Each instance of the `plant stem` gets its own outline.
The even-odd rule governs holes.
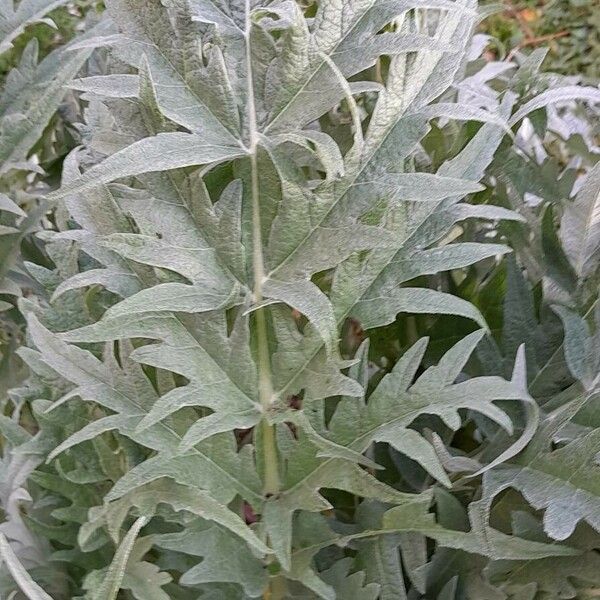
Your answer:
[[[266,412],[271,407],[273,392],[272,384],[265,309],[256,310],[255,316],[258,352],[259,396],[262,408]],[[264,416],[261,423],[261,436],[264,466],[263,494],[268,495],[278,494],[280,486],[278,468],[278,461],[275,430],[274,426],[269,424]],[[256,295],[259,288],[255,287],[255,300],[260,302]]]
[[[280,577],[276,577],[272,579],[271,578],[268,589],[264,592],[263,596],[263,600],[284,600],[286,596],[287,588],[284,578]]]
[[[259,303],[263,300],[262,288],[265,278],[261,222],[259,177],[257,159],[258,137],[250,42],[251,21],[250,16],[250,1],[246,0],[246,25],[245,29],[248,99],[249,148],[251,168],[252,228],[253,246],[254,302]],[[265,413],[271,408],[273,396],[272,379],[265,308],[255,311],[258,357],[259,399]],[[273,495],[279,492],[280,485],[276,438],[274,427],[263,417],[260,425],[264,466],[264,476],[263,491],[265,495]]]
[[[268,422],[266,415],[273,404],[273,391],[271,365],[266,314],[266,308],[260,308],[255,313],[257,344],[259,398],[263,411],[263,416],[259,425],[263,466],[263,493],[265,497],[277,495],[280,489],[279,468],[275,427]],[[250,0],[246,0],[246,16],[245,35],[247,70],[248,103],[249,147],[251,170],[252,225],[253,250],[254,302],[259,304],[263,298],[263,286],[265,279],[265,268],[263,250],[260,204],[260,190],[257,154],[258,146],[258,135],[251,54],[250,34],[251,30]],[[278,578],[270,581],[264,596],[270,600],[284,600],[286,593],[285,579]]]

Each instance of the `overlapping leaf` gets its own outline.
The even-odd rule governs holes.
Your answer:
[[[573,86],[551,89],[520,104],[500,79],[510,66],[494,64],[473,76],[471,38],[480,16],[472,0],[325,0],[307,8],[296,2],[106,0],[109,23],[62,52],[66,61],[81,61],[101,47],[93,73],[70,84],[84,101],[84,123],[77,125],[82,144],[65,161],[53,229],[42,236],[55,267],[27,265],[46,295],[20,301],[33,348],[21,350],[34,375],[13,397],[18,409],[31,403],[38,433],[23,444],[23,453],[48,460],[33,476],[32,523],[67,548],[56,557],[79,568],[85,552],[93,564],[75,593],[114,598],[121,588],[136,598],[353,598],[404,598],[429,593],[431,571],[443,556],[479,555],[477,565],[575,556],[579,545],[555,544],[494,519],[494,498],[512,486],[544,514],[547,534],[564,541],[582,519],[596,528],[595,490],[582,473],[595,469],[596,436],[588,413],[570,415],[563,448],[547,449],[559,436],[535,437],[539,409],[527,390],[527,376],[536,384],[546,354],[537,335],[519,331],[538,324],[538,297],[558,281],[563,263],[575,272],[579,296],[572,302],[554,290],[553,327],[564,325],[566,361],[573,377],[556,397],[542,399],[552,405],[583,391],[592,405],[597,386],[596,332],[577,315],[591,303],[597,253],[595,234],[596,172],[591,171],[576,200],[567,204],[557,237],[551,209],[545,211],[541,244],[549,256],[563,256],[537,296],[529,293],[515,259],[509,268],[502,357],[490,338],[485,302],[470,303],[498,282],[506,241],[532,221],[504,207],[486,204],[507,178],[483,179],[502,142],[510,154],[509,128],[553,102],[596,101],[595,90]],[[76,63],[50,83],[50,56],[37,66],[31,45],[6,90],[10,115],[28,114],[29,131],[9,130],[6,145],[7,167],[22,167],[67,80],[77,75]],[[484,472],[484,498],[448,519],[443,494],[436,494],[435,521],[429,488],[441,483],[468,504]],[[437,338],[432,346],[402,318],[401,313],[436,316],[422,320]],[[15,33],[38,16],[33,3],[22,1],[13,16]],[[29,104],[29,80],[47,84],[39,115]],[[374,343],[338,343],[350,324]],[[449,598],[464,581],[463,570],[438,585]],[[480,572],[464,589],[495,591]],[[19,220],[23,216],[7,196],[1,206]],[[471,220],[511,221],[504,227],[472,225]],[[446,333],[443,315],[453,315],[457,329]],[[469,453],[453,447],[462,436],[469,437]],[[572,512],[564,517],[567,496],[576,488]],[[387,334],[394,338],[390,350],[378,347]],[[387,564],[364,563],[369,551]],[[477,346],[484,357],[482,369],[472,355]],[[375,500],[386,504],[368,518]],[[146,522],[148,536],[135,539]]]

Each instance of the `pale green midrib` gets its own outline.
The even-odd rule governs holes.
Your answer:
[[[258,304],[262,301],[265,276],[261,222],[259,176],[257,160],[258,134],[252,62],[251,42],[250,38],[252,25],[250,0],[246,0],[246,21],[244,34],[248,90],[247,94],[249,138],[249,155],[251,166],[252,237],[253,243],[254,302]],[[273,399],[273,389],[267,326],[265,315],[266,307],[256,310],[255,317],[257,338],[259,391],[259,399],[264,415],[271,409]],[[274,427],[263,416],[261,420],[261,436],[264,464],[264,477],[263,488],[265,494],[277,494],[280,487],[276,439]]]

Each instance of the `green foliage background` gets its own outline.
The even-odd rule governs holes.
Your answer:
[[[508,51],[522,43],[536,41],[528,47],[549,46],[549,52],[544,64],[545,69],[567,75],[579,74],[591,81],[597,80],[600,75],[600,13],[597,3],[593,0],[552,0],[540,2],[527,0],[519,2],[510,3],[506,9],[489,18],[483,26],[483,30],[488,32],[500,42],[504,50]]]
[[[0,74],[6,94],[0,102],[0,354],[0,557],[0,598],[40,600],[284,600],[586,600],[600,595],[600,412],[600,156],[599,121],[600,13],[595,0],[521,1],[488,13],[469,55],[464,35],[451,40],[465,56],[453,78],[419,109],[431,111],[425,130],[408,127],[373,163],[374,204],[357,218],[352,203],[367,203],[368,194],[336,208],[326,236],[311,248],[312,221],[298,208],[306,198],[326,204],[331,185],[352,169],[353,151],[398,109],[392,93],[385,111],[380,98],[400,69],[385,46],[360,74],[370,85],[348,89],[333,60],[323,92],[306,99],[309,112],[326,90],[340,86],[345,92],[309,123],[302,122],[304,106],[276,97],[313,63],[302,64],[306,30],[326,2],[275,2],[252,15],[269,36],[253,38],[258,66],[269,52],[289,54],[270,91],[308,132],[305,138],[283,127],[276,142],[260,137],[249,161],[211,121],[190,132],[200,113],[185,113],[184,98],[170,104],[158,63],[130,62],[133,51],[110,41],[116,30],[102,20],[104,3],[80,0],[52,10],[26,27],[0,57]],[[215,94],[217,111],[245,105],[240,86],[230,91],[223,75],[240,63],[226,18],[217,37],[185,11],[241,9],[238,1],[109,0],[123,27],[150,14],[147,30],[174,28],[161,42],[190,72],[186,85]],[[285,205],[265,253],[306,247],[289,280],[264,285],[265,302],[246,293],[255,272],[248,212],[256,170],[261,202]],[[400,236],[421,218],[423,223],[394,256],[391,266],[337,324],[338,311],[376,264],[385,234]],[[186,238],[185,213],[147,206],[173,185],[211,243],[204,255]],[[373,34],[437,34],[438,17],[404,22],[385,17]],[[201,151],[222,153],[228,161],[198,174],[193,156],[204,135],[218,140]],[[258,411],[260,400],[265,363],[272,364],[272,380],[290,392]],[[422,204],[396,207],[382,187],[388,178]],[[227,263],[244,286],[232,286],[213,254]],[[11,136],[20,114],[27,114],[24,136]],[[410,83],[413,55],[427,54],[417,46],[404,68]],[[155,180],[144,171],[150,159],[159,164]],[[226,59],[222,67],[210,52],[222,46]],[[359,14],[369,2],[353,1],[350,14]],[[209,380],[221,405],[202,390]],[[185,308],[187,292],[194,293],[195,311]],[[290,186],[276,198],[279,178]],[[277,474],[268,475],[274,449]],[[130,148],[148,142],[142,156]],[[425,202],[437,208],[423,217]],[[465,201],[448,203],[450,192]],[[44,115],[31,107],[46,103]],[[3,0],[3,15],[14,6]],[[173,448],[171,433],[183,443]]]

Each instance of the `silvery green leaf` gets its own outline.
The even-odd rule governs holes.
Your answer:
[[[592,274],[597,267],[600,248],[600,167],[596,166],[586,176],[586,180],[573,201],[568,202],[561,223],[560,237],[563,241],[565,251],[579,277],[586,277]]]
[[[334,395],[361,396],[364,392],[363,388],[350,378],[341,373],[344,364],[336,354],[327,356],[320,334],[309,325],[302,336],[298,330],[296,322],[281,310],[281,306],[274,305],[273,310],[274,326],[279,350],[274,353],[273,358],[274,373],[273,378],[274,385],[281,395],[298,393],[303,390],[307,399],[318,400]]]
[[[52,460],[65,451],[85,441],[91,440],[106,432],[116,430],[125,425],[127,418],[120,415],[110,415],[93,421],[65,440],[48,455],[48,461]],[[133,418],[134,423],[140,419]]]
[[[470,512],[471,530],[467,532],[448,530],[434,521],[433,515],[410,510],[411,506],[392,508],[383,515],[383,528],[399,531],[417,531],[435,540],[441,547],[460,549],[473,554],[478,554],[489,557],[495,560],[516,560],[521,559],[530,560],[552,556],[566,556],[579,554],[579,550],[567,546],[531,541],[503,533],[492,528],[483,521],[480,507],[477,502],[472,502]]]
[[[265,503],[264,524],[271,540],[272,548],[283,567],[288,570],[291,566],[292,518],[295,511],[300,510],[316,512],[326,510],[331,505],[320,495],[318,488],[323,487],[339,489],[365,497],[377,498],[383,501],[396,504],[409,500],[412,495],[399,492],[376,479],[366,471],[349,461],[336,458],[317,459],[319,448],[310,442],[308,437],[300,436],[301,445],[297,443],[288,448],[290,452],[295,450],[297,463],[293,469],[289,469],[282,483],[282,490],[279,496]]]
[[[586,389],[591,392],[594,388],[600,373],[600,364],[597,346],[591,334],[589,326],[585,320],[568,308],[554,305],[553,309],[561,318],[565,332],[564,351],[567,364],[573,376],[580,380]]]
[[[266,586],[267,578],[261,563],[250,551],[240,546],[239,539],[223,528],[216,525],[197,520],[192,525],[187,527],[180,532],[155,535],[155,543],[160,547],[201,557],[202,561],[184,573],[182,577],[182,583],[189,585],[196,585],[204,583],[227,581],[240,584],[248,595],[253,597],[261,594]]]
[[[138,600],[144,599],[151,600],[170,600],[169,596],[161,587],[172,581],[172,578],[167,572],[161,571],[157,565],[146,561],[131,561],[124,576],[122,586],[122,590],[129,590],[134,597]]]
[[[154,312],[160,312],[170,310],[177,312],[198,313],[210,311],[226,307],[232,299],[233,289],[213,288],[175,283],[164,283],[141,291],[125,299],[107,311],[104,318],[108,321],[126,316]]]
[[[38,140],[65,95],[64,85],[74,77],[91,54],[90,50],[73,51],[67,46],[55,50],[38,63],[38,40],[32,39],[21,56],[20,64],[10,72],[5,82],[0,100],[0,159],[3,173],[25,162],[31,149]],[[24,4],[34,4],[28,1]]]
[[[350,314],[355,305],[365,296],[382,285],[387,285],[388,271],[392,274],[389,279],[394,283],[396,268],[393,261],[406,256],[406,249],[396,250],[379,250],[365,260],[360,260],[356,255],[338,266],[334,277],[332,295],[337,318],[341,320]],[[443,200],[429,206],[429,202],[421,211],[417,211],[409,232],[400,231],[406,239],[405,246],[409,248],[427,238],[429,229],[437,230],[436,220],[440,220],[444,228],[437,235],[441,236],[457,221],[471,216],[495,219],[511,218],[520,219],[514,212],[496,207],[451,204],[447,211],[443,211]],[[439,170],[438,175],[478,180],[487,166],[491,161],[494,153],[504,134],[503,128],[487,123],[456,157],[446,162]],[[316,362],[319,349],[315,344],[314,350],[308,347],[303,350],[304,357],[298,368],[293,369],[287,383],[281,383],[284,392],[300,378],[297,369],[303,369],[314,363],[306,357],[311,356]],[[398,128],[398,132],[413,143],[422,135],[416,123],[409,120],[399,122],[406,125],[406,129]],[[476,311],[460,302],[459,308],[474,317],[479,318]],[[502,108],[505,113],[511,108],[513,99],[507,95]],[[384,315],[389,318],[390,310]],[[418,293],[428,293],[418,289]]]
[[[53,22],[46,19],[46,15],[55,9],[66,4],[67,0],[20,0],[17,5],[13,0],[5,0],[0,7],[0,53],[3,53],[11,48],[15,39],[22,34],[27,26],[43,21],[53,23]]]
[[[204,491],[168,482],[158,482],[147,486],[139,488],[127,497],[118,500],[124,504],[136,506],[144,513],[152,514],[160,503],[170,504],[175,510],[188,511],[199,517],[215,523],[229,533],[235,534],[237,538],[243,539],[253,551],[261,555],[270,554],[270,550],[262,541],[244,522],[242,518]]]
[[[134,75],[123,74],[121,75],[103,75],[93,76],[72,80],[69,85],[70,88],[82,92],[90,92],[95,94],[112,98],[134,98],[138,96],[139,90],[139,82],[138,77]]]
[[[593,87],[571,86],[565,86],[548,90],[540,94],[528,102],[512,115],[509,121],[509,125],[513,126],[526,116],[535,110],[542,108],[550,104],[575,100],[587,101],[592,103],[596,103],[600,102],[600,90]]]
[[[53,192],[49,197],[57,199],[75,193],[85,192],[100,185],[119,179],[145,173],[173,169],[190,166],[212,164],[242,156],[244,152],[238,147],[209,142],[204,136],[182,133],[160,133],[155,136],[143,139],[114,154],[84,173],[80,178],[65,185],[57,192]]]
[[[393,88],[380,95],[378,104],[370,124],[360,167],[351,172],[326,196],[327,202],[323,208],[319,207],[319,212],[304,216],[306,223],[305,230],[299,238],[300,243],[294,247],[290,246],[273,266],[271,273],[278,278],[287,278],[287,274],[298,268],[296,255],[316,252],[317,247],[322,246],[325,230],[331,235],[331,222],[334,217],[337,221],[335,228],[341,228],[340,217],[344,217],[348,210],[346,206],[348,202],[347,196],[353,185],[362,180],[371,180],[380,175],[386,164],[397,165],[426,131],[420,130],[418,118],[402,119],[408,106],[419,106],[418,101],[426,102],[433,89],[420,95],[421,89],[428,90],[427,77],[443,65],[445,73],[451,78],[453,73],[456,57],[459,53],[430,52],[423,51],[422,59],[427,65],[424,72],[425,78],[422,82],[420,76],[414,79],[414,89],[404,90],[406,98],[395,96]],[[447,17],[440,37],[455,35],[458,27],[470,30],[471,23],[468,18],[460,19],[463,13],[458,9]],[[444,85],[444,77],[435,84],[440,86],[439,93]],[[352,210],[359,212],[359,204],[353,202]],[[394,147],[395,139],[399,140],[404,137],[403,143],[399,143]],[[315,272],[327,266],[315,265]],[[393,79],[388,85],[391,89],[394,84]],[[376,160],[379,164],[375,168]]]
[[[544,531],[554,540],[565,540],[572,534],[580,520],[584,520],[597,530],[600,528],[600,507],[596,473],[598,469],[596,458],[599,447],[598,431],[595,430],[552,452],[542,452],[535,456],[526,455],[515,465],[506,465],[488,472],[485,477],[485,498],[488,502],[502,490],[511,487],[520,491],[531,505],[539,510],[544,510]]]
[[[232,436],[221,434],[199,444],[191,451],[178,457],[165,451],[141,463],[128,472],[115,484],[106,497],[109,501],[116,500],[144,486],[163,478],[171,479],[186,487],[208,489],[207,493],[220,505],[230,503],[237,493],[254,503],[260,502],[261,497],[258,479],[252,469],[252,456],[246,452],[240,456],[236,453]]]
[[[316,16],[312,35],[304,28],[299,16],[289,33],[290,45],[295,33],[298,41],[297,48],[290,47],[289,56],[284,55],[289,62],[283,62],[276,80],[280,86],[276,93],[266,130],[273,133],[303,126],[316,118],[341,99],[342,91],[324,83],[328,80],[329,68],[324,60],[314,52],[314,47],[329,56],[346,77],[357,73],[372,65],[379,54],[394,54],[394,44],[403,39],[402,36],[387,36],[380,33],[386,24],[401,16],[410,9],[420,7],[443,8],[449,5],[439,1],[424,2],[397,0],[380,5],[374,2],[353,2],[348,6],[342,6],[335,2],[327,2],[320,5]],[[445,47],[447,40],[441,36],[434,40],[421,42],[423,55],[427,53],[427,49]],[[413,39],[403,50],[401,43],[398,51],[405,52],[412,46],[413,50],[419,46]],[[366,52],[350,52],[357,47],[367,48]],[[458,14],[462,9],[452,6]],[[285,68],[294,61],[293,68]]]
[[[368,579],[368,573],[361,571],[357,571],[351,572],[352,568],[351,559],[346,558],[338,561],[328,569],[319,573],[320,577],[336,591],[336,597],[343,598],[348,598],[348,600],[375,600],[383,596],[379,596],[380,586],[376,583],[371,583],[364,580]]]
[[[137,389],[133,387],[128,372],[120,372],[116,366],[104,364],[88,352],[60,341],[41,326],[32,318],[31,328],[35,339],[44,349],[43,358],[46,363],[76,385],[78,395],[95,402],[119,414],[120,418],[113,418],[109,421],[89,426],[101,428],[115,426],[122,433],[141,443],[160,451],[156,457],[143,462],[128,473],[118,482],[111,495],[117,498],[138,487],[164,477],[178,478],[178,465],[195,464],[193,473],[206,472],[202,482],[203,489],[208,489],[214,492],[217,498],[231,498],[237,488],[244,497],[251,499],[257,498],[255,473],[247,467],[248,455],[244,458],[235,453],[230,435],[216,436],[199,444],[185,454],[179,452],[184,437],[176,431],[171,423],[160,423],[140,430],[138,426],[157,400],[156,393],[148,381],[142,378]],[[219,369],[205,353],[205,363],[188,360],[188,365],[172,364],[175,369],[190,368]],[[252,406],[252,401],[238,389],[230,401],[246,410]],[[219,390],[224,385],[233,391],[237,386],[228,378],[216,385]],[[169,319],[156,314],[155,319],[169,329]],[[163,359],[177,360],[177,355],[168,350]],[[215,447],[220,447],[220,458],[215,460],[211,455]],[[184,484],[195,485],[199,481],[195,478],[181,480]],[[230,470],[230,485],[226,484],[221,476]],[[213,375],[223,377],[223,371],[214,370]],[[143,362],[153,359],[140,356]],[[88,430],[79,435],[87,438]]]
[[[92,269],[75,275],[61,283],[56,289],[51,300],[55,300],[66,292],[84,287],[95,285],[100,285],[122,297],[127,297],[132,295],[139,291],[139,280],[135,275],[129,272],[119,272],[114,270],[104,269]]]
[[[27,215],[10,197],[5,194],[0,194],[0,210],[6,211],[22,217]]]
[[[498,244],[487,244],[468,242],[462,242],[443,246],[421,251],[402,257],[398,257],[389,265],[388,270],[393,272],[398,282],[407,281],[418,276],[438,273],[443,270],[458,269],[480,262],[488,258],[498,258],[509,252],[509,248]]]
[[[389,194],[395,201],[400,200],[415,202],[438,202],[452,196],[458,196],[463,197],[471,193],[475,193],[484,189],[480,184],[468,180],[442,176],[438,174],[420,173],[389,173],[376,178],[372,181],[360,181],[354,184],[354,190],[348,194],[362,193],[382,195]]]
[[[21,285],[1,289],[22,297],[2,314],[0,373],[8,373],[4,349],[17,347],[30,375],[3,402],[0,502],[8,523],[1,525],[23,565],[52,597],[128,595],[136,600],[255,599],[323,599],[501,598],[517,592],[502,569],[510,564],[556,560],[579,592],[572,564],[597,548],[594,478],[598,333],[589,318],[595,302],[595,178],[576,180],[594,160],[593,138],[570,108],[577,96],[594,113],[592,88],[557,87],[560,77],[537,74],[543,55],[499,62],[480,57],[490,40],[473,36],[483,14],[475,0],[320,0],[107,0],[103,24],[57,52],[66,60],[93,53],[86,70],[50,77],[29,45],[5,86],[3,132],[11,136],[9,169],[32,169],[28,177],[12,172],[4,184],[0,269]],[[73,90],[58,125],[36,143],[45,126],[27,104],[64,76],[59,88]],[[50,564],[64,585],[55,591],[38,568]],[[19,113],[36,121],[20,149]],[[32,536],[47,538],[46,549],[28,561]],[[569,543],[549,543],[534,510],[541,510],[547,532]],[[62,187],[39,203],[38,192],[56,188],[62,163]],[[548,202],[565,214],[558,230]],[[520,198],[539,191],[540,208]],[[529,114],[515,138],[507,129]],[[582,190],[574,202],[566,201],[575,182]],[[27,218],[17,208],[40,204]],[[42,108],[50,117],[59,99]],[[575,278],[556,278],[571,267]]]
[[[559,237],[555,227],[554,212],[552,204],[545,209],[542,219],[542,237],[541,242],[543,254],[543,258],[548,273],[548,277],[565,290],[569,290],[577,286],[577,281],[579,277],[571,265],[568,258],[561,245]]]
[[[359,320],[365,329],[386,325],[392,322],[398,313],[404,312],[438,314],[452,314],[475,320],[481,327],[486,327],[486,323],[477,309],[470,303],[452,295],[428,289],[396,287],[397,289],[372,291],[373,297],[366,296],[356,304],[351,313],[355,318]],[[379,302],[383,297],[384,303]]]
[[[493,404],[494,400],[518,400],[529,406],[531,399],[519,381],[508,382],[499,378],[484,377],[453,383],[484,333],[480,331],[468,336],[448,351],[436,367],[430,367],[413,384],[412,379],[427,346],[423,339],[405,353],[392,372],[382,379],[365,406],[347,400],[342,402],[332,419],[329,428],[342,442],[357,450],[366,448],[373,441],[386,441],[418,462],[432,475],[448,485],[449,481],[443,471],[432,446],[423,437],[417,443],[418,432],[408,432],[408,427],[419,414],[436,414],[452,429],[456,430],[460,426],[459,407],[466,408],[482,413],[510,432],[512,425],[508,415]],[[532,437],[536,422],[535,415],[532,415],[529,428],[509,451],[514,455]],[[360,421],[360,426],[349,427],[349,423]]]
[[[357,543],[359,564],[364,568],[367,580],[374,585],[378,585],[380,593],[378,597],[382,600],[406,600],[407,598],[404,574],[399,552],[400,534],[378,535]],[[375,530],[379,525],[384,507],[377,503],[363,503],[359,508],[359,521],[362,528]]]
[[[278,135],[270,138],[269,143],[275,146],[285,143],[297,145],[315,155],[327,173],[327,178],[335,179],[341,177],[344,172],[344,162],[339,147],[331,137],[321,132],[309,130]]]
[[[216,47],[209,61],[213,73],[219,73],[219,78],[210,78],[211,70],[204,67],[200,50],[197,44],[200,33],[194,22],[190,7],[180,2],[178,19],[173,22],[166,6],[157,0],[148,2],[137,0],[112,0],[107,6],[109,14],[125,35],[113,41],[120,57],[135,68],[139,66],[141,58],[145,55],[157,95],[158,104],[167,117],[194,132],[201,131],[212,139],[220,139],[224,144],[233,145],[239,125],[231,105],[231,82],[227,82],[227,74],[223,72],[222,56]]]
[[[455,103],[435,103],[419,111],[419,113],[431,118],[435,118],[442,117],[455,120],[468,120],[492,123],[504,128],[508,130],[508,123],[495,113],[470,105]]]
[[[281,301],[296,309],[307,317],[322,337],[329,354],[333,352],[337,343],[337,326],[332,306],[325,294],[309,281],[286,282],[268,279],[263,286],[263,292],[266,298],[275,301]]]
[[[136,539],[141,529],[146,525],[147,521],[146,517],[139,517],[127,533],[119,545],[103,581],[98,589],[92,591],[91,597],[95,600],[115,600],[121,587],[127,566],[128,560],[132,551]]]
[[[7,567],[20,589],[26,596],[30,600],[53,600],[31,577],[19,561],[4,534],[0,532],[0,557]]]
[[[454,206],[453,210],[456,214],[457,221],[461,221],[470,218],[474,218],[498,221],[503,220],[524,222],[525,218],[517,212],[500,207],[488,205],[473,205],[464,203]]]
[[[77,194],[65,197],[63,201],[70,214],[82,229],[79,233],[83,235],[84,239],[96,235],[109,235],[129,226],[126,217],[118,205],[114,195],[106,186],[99,186],[90,190],[83,196]],[[81,157],[80,152],[76,149],[67,155],[64,162],[62,180],[63,184],[68,184],[80,177],[80,167]],[[73,234],[73,230],[66,232],[62,232],[58,235]]]

